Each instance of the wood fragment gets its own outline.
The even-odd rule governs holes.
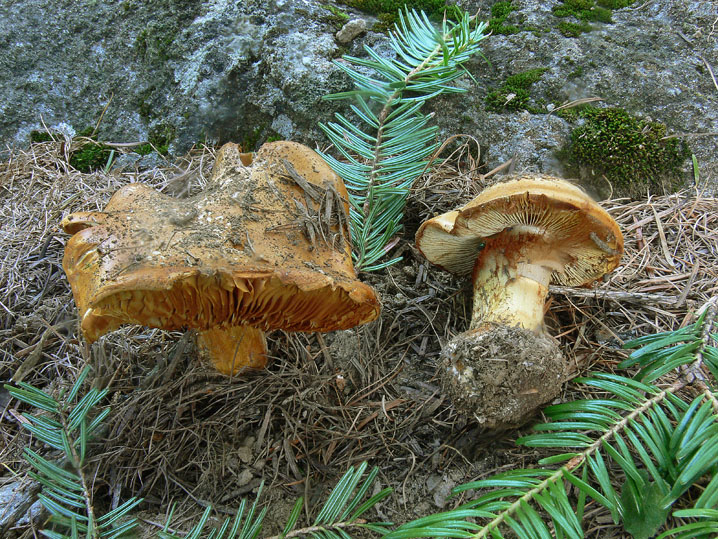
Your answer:
[[[318,202],[321,197],[316,187],[309,183],[304,177],[300,175],[289,161],[285,159],[281,159],[287,173],[291,179],[301,187],[305,194],[309,196],[314,202]]]
[[[48,337],[51,332],[48,327],[42,334],[38,342],[32,346],[28,356],[15,371],[10,380],[16,383],[22,381],[25,377],[37,364],[42,357],[44,348]],[[21,356],[19,352],[16,356]]]
[[[700,262],[696,261],[688,280],[685,285],[680,295],[677,299],[677,306],[682,306],[685,302],[700,268]]]
[[[674,307],[679,305],[681,300],[681,296],[671,296],[638,292],[632,292],[604,289],[590,289],[576,288],[561,286],[549,285],[549,293],[560,294],[568,297],[591,298],[597,300],[607,300],[619,302],[628,302],[642,304],[650,304]]]

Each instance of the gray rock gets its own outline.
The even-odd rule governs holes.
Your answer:
[[[40,490],[40,485],[33,481],[14,481],[6,484],[0,487],[0,532],[5,533],[10,527],[21,525],[25,525],[32,521],[38,520],[39,515],[45,510],[36,496]]]
[[[328,120],[344,103],[321,101],[322,95],[351,88],[349,79],[331,63],[339,54],[335,22],[319,0],[216,0],[212,2],[156,0],[149,2],[129,0],[118,3],[83,1],[20,0],[0,6],[0,141],[26,145],[29,131],[42,128],[42,123],[70,134],[95,123],[106,104],[110,103],[101,126],[100,138],[116,141],[148,140],[160,132],[172,138],[171,153],[183,152],[200,139],[215,142],[232,140],[255,145],[274,135],[314,145],[327,142],[316,123]],[[612,13],[613,24],[592,23],[594,30],[573,38],[563,36],[556,28],[560,20],[551,11],[558,1],[512,0],[516,8],[505,21],[523,30],[513,35],[494,34],[482,43],[485,59],[474,59],[467,65],[476,82],[466,78],[460,82],[469,92],[463,95],[447,95],[431,102],[424,112],[434,112],[443,137],[462,132],[478,137],[488,169],[516,156],[519,169],[565,174],[564,166],[554,151],[568,142],[573,125],[545,112],[568,101],[599,96],[605,106],[622,107],[631,113],[665,123],[671,133],[691,135],[689,141],[701,167],[701,175],[718,181],[718,156],[715,134],[718,124],[718,93],[708,66],[718,72],[718,32],[715,28],[715,4],[699,0],[650,0]],[[499,87],[508,76],[533,68],[547,69],[530,90],[532,112],[487,112],[484,100],[488,92]],[[362,55],[365,42],[386,55],[393,54],[384,35],[369,31],[346,44],[350,54]],[[461,0],[463,7],[488,19],[494,0]]]
[[[509,76],[536,68],[548,69],[531,88],[531,104],[547,111],[569,101],[593,97],[603,98],[600,106],[622,107],[632,114],[667,124],[669,134],[688,134],[687,140],[700,165],[701,176],[718,185],[718,138],[714,135],[693,136],[698,133],[718,133],[718,91],[702,58],[713,63],[714,74],[718,71],[718,33],[715,29],[715,3],[684,0],[636,2],[636,6],[613,11],[613,24],[592,23],[594,30],[575,38],[565,37],[555,28],[560,19],[552,14],[551,8],[560,2],[542,2],[531,0],[513,0],[516,9],[505,23],[533,29],[511,35],[493,35],[484,41],[483,52],[490,63],[478,60],[469,67],[477,81],[464,96],[442,98],[437,119],[446,131],[465,132],[476,136],[482,145],[489,170],[516,155],[519,169],[552,174],[566,174],[565,164],[557,158],[555,150],[568,143],[573,125],[551,115],[520,112],[487,113],[483,101],[488,92],[499,87]],[[483,13],[488,13],[491,2],[479,2]],[[686,170],[686,178],[692,177],[692,170]]]
[[[337,48],[333,36],[336,28],[326,20],[329,13],[318,1],[286,0],[232,2],[228,0],[205,2],[157,0],[150,2],[131,0],[115,3],[93,1],[59,2],[52,0],[22,0],[0,5],[0,135],[1,141],[27,144],[29,131],[42,128],[42,120],[48,127],[76,131],[95,124],[107,102],[111,102],[101,124],[100,137],[108,140],[131,141],[152,139],[152,131],[165,130],[175,134],[170,150],[179,153],[205,137],[211,141],[262,139],[274,134],[305,141],[319,138],[317,111],[327,111],[327,105],[317,106],[322,96],[347,84],[330,63]]]
[[[358,18],[349,20],[335,36],[338,41],[343,44],[347,44],[353,40],[366,30],[367,25],[365,20],[360,18]]]
[[[160,155],[155,152],[146,155],[142,155],[135,153],[128,153],[119,155],[114,161],[112,165],[113,169],[118,170],[139,170],[137,171],[149,170],[158,167],[167,165],[166,160]]]

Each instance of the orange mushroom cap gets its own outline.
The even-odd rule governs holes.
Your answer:
[[[82,330],[90,342],[123,324],[137,324],[165,329],[196,328],[202,330],[247,325],[263,330],[324,331],[344,329],[373,320],[379,314],[380,304],[372,288],[358,280],[352,266],[346,218],[348,214],[347,192],[340,179],[314,151],[295,142],[277,142],[263,145],[251,162],[236,144],[227,144],[219,151],[210,181],[202,192],[188,199],[174,199],[141,184],[129,184],[114,194],[104,211],[69,214],[61,223],[66,232],[74,234],[67,243],[63,263],[80,313]]]
[[[470,275],[485,240],[508,230],[525,231],[527,235],[539,237],[546,251],[554,251],[555,264],[551,279],[554,283],[569,286],[587,285],[614,269],[619,264],[623,249],[623,236],[617,224],[608,213],[578,187],[564,180],[543,175],[526,175],[489,187],[462,208],[435,217],[423,223],[416,235],[416,245],[429,261],[452,273],[463,276]]]

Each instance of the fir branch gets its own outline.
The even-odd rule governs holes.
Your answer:
[[[366,45],[365,50],[369,58],[343,57],[344,62],[334,63],[354,81],[355,89],[325,96],[327,100],[352,100],[351,111],[359,122],[355,124],[340,113],[335,115],[336,121],[318,124],[345,160],[321,154],[346,184],[349,193],[351,230],[355,265],[359,270],[373,271],[397,262],[400,258],[379,262],[395,244],[393,240],[401,230],[401,221],[409,190],[414,181],[432,162],[429,158],[436,148],[437,127],[427,125],[432,115],[425,116],[419,110],[427,100],[447,92],[456,93],[465,91],[450,84],[464,73],[463,64],[479,51],[478,43],[485,38],[486,23],[477,23],[464,12],[456,24],[445,20],[440,31],[435,30],[424,13],[406,10],[399,12],[399,20],[390,36],[390,44],[397,57],[388,60]],[[373,77],[364,73],[367,68],[374,71]]]
[[[59,462],[52,462],[29,448],[25,448],[24,457],[33,470],[28,473],[43,486],[38,498],[52,515],[52,521],[59,528],[69,532],[70,536],[50,530],[42,532],[48,537],[60,539],[67,537],[77,537],[80,532],[89,539],[113,538],[135,527],[135,520],[127,515],[141,500],[132,498],[110,513],[98,517],[93,504],[93,493],[85,468],[88,442],[97,431],[109,411],[108,407],[98,412],[95,407],[105,398],[107,391],[94,389],[78,399],[80,390],[90,371],[87,366],[79,375],[72,387],[58,399],[26,383],[20,382],[17,387],[6,385],[5,387],[13,397],[46,412],[45,416],[22,414],[27,421],[21,424],[40,441],[62,452],[65,457]],[[125,519],[124,523],[117,525],[119,519]]]
[[[710,393],[710,388],[707,383],[707,379],[702,370],[706,352],[710,347],[712,340],[712,334],[715,329],[716,317],[718,309],[718,297],[713,297],[704,307],[704,311],[701,317],[702,319],[701,339],[699,347],[695,353],[695,358],[694,362],[687,366],[683,372],[683,379],[689,384],[696,382],[715,400],[715,396]]]
[[[350,522],[336,522],[329,526],[325,526],[315,525],[293,530],[285,534],[281,534],[268,537],[267,539],[290,539],[296,537],[316,535],[323,535],[329,532],[341,530],[343,532],[358,527],[365,527],[368,521],[361,519]]]
[[[712,300],[701,313],[695,324],[677,331],[640,338],[626,346],[638,348],[627,363],[643,365],[639,375],[649,372],[652,379],[670,363],[684,375],[664,389],[619,375],[599,374],[576,381],[609,393],[609,398],[575,401],[548,407],[544,413],[554,421],[533,427],[538,432],[517,440],[519,444],[536,447],[556,447],[572,451],[541,460],[542,466],[565,462],[559,469],[515,470],[457,487],[455,493],[487,488],[494,489],[463,506],[491,513],[490,520],[473,537],[503,537],[501,527],[508,527],[520,536],[543,536],[551,532],[534,506],[547,512],[551,526],[557,536],[582,537],[581,520],[587,500],[594,500],[611,512],[613,519],[636,537],[652,537],[664,523],[674,503],[703,476],[711,479],[691,509],[673,511],[674,518],[692,518],[692,522],[664,532],[661,536],[694,537],[712,536],[716,528],[713,521],[718,505],[718,414],[716,395],[708,388],[712,382],[701,370],[701,376],[685,376],[685,365],[700,370],[700,355],[715,357],[715,349],[712,345],[716,301]],[[703,391],[689,403],[680,398],[678,392],[693,383]],[[618,465],[625,477],[620,495],[614,488],[615,475],[608,464]],[[579,493],[572,508],[566,488],[567,483],[573,485]]]
[[[628,424],[652,407],[657,405],[665,399],[669,391],[660,391],[613,425],[582,452],[572,458],[563,466],[552,472],[545,470],[522,470],[525,474],[547,475],[547,477],[533,486],[504,509],[492,520],[481,528],[473,537],[479,539],[489,536],[496,529],[518,514],[527,504],[544,495],[547,490],[559,486],[559,481],[567,480],[571,482],[578,479],[571,473],[586,463],[587,459],[593,455],[621,431],[625,429]],[[502,482],[505,476],[496,476],[487,480],[467,484],[455,489],[455,493],[490,485],[497,486]],[[528,437],[520,439],[518,443],[531,446],[545,446],[545,437]],[[516,478],[514,474],[509,474],[505,477],[515,486]],[[596,491],[592,491],[593,498],[600,498],[600,494]],[[544,499],[542,505],[553,506]],[[554,439],[550,437],[549,442],[553,443]]]

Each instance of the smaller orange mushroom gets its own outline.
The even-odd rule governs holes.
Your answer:
[[[89,342],[126,323],[166,329],[197,328],[199,350],[225,375],[265,366],[267,352],[264,331],[276,330],[322,332],[348,328],[371,321],[378,315],[380,306],[373,289],[357,279],[351,260],[347,220],[348,208],[346,189],[340,179],[314,151],[300,144],[284,141],[266,144],[251,158],[234,144],[227,144],[219,151],[210,181],[204,191],[188,199],[174,199],[141,184],[129,184],[114,194],[103,212],[80,212],[68,215],[61,223],[65,231],[73,235],[67,243],[63,264],[81,316],[81,329]]]
[[[453,338],[443,350],[443,380],[458,408],[474,416],[488,427],[509,426],[521,423],[542,404],[559,394],[566,367],[555,340],[545,332],[544,311],[550,282],[571,286],[587,286],[618,266],[623,250],[623,237],[615,221],[579,188],[561,179],[536,175],[525,176],[492,186],[462,208],[424,222],[416,234],[416,245],[428,260],[455,274],[472,276],[474,289],[472,318],[469,330]]]

